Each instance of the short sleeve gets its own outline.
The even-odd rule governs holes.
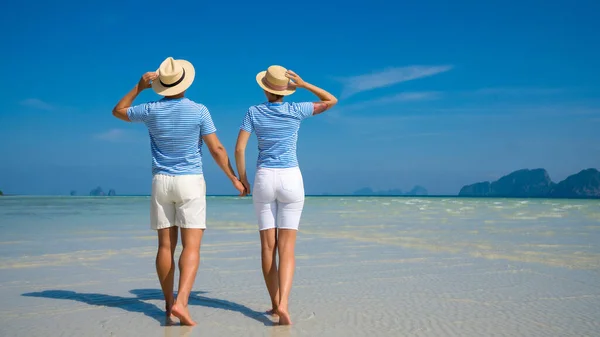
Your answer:
[[[251,110],[249,109],[246,113],[244,118],[240,127],[240,129],[248,132],[251,133],[254,131],[252,120]]]
[[[145,123],[149,114],[149,104],[145,103],[146,104],[142,104],[130,107],[127,110],[127,115],[130,121],[133,122],[143,122]]]
[[[210,114],[208,109],[205,106],[201,105],[200,108],[200,132],[201,136],[204,136],[209,134],[214,133],[217,131]]]
[[[314,111],[314,103],[312,102],[303,102],[301,103],[292,103],[292,106],[294,109],[298,114],[301,119],[304,119],[312,116]]]

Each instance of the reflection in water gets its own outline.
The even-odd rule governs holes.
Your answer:
[[[275,326],[271,328],[270,329],[270,336],[273,337],[286,337],[291,336],[291,332],[293,328],[293,326]]]
[[[185,337],[189,336],[191,332],[194,327],[186,326],[181,326],[177,325],[179,326],[168,326],[164,328],[164,336],[167,337]]]

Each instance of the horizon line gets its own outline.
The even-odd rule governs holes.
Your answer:
[[[501,196],[462,196],[457,194],[423,195],[368,195],[346,194],[308,194],[304,197],[358,197],[367,198],[371,197],[376,198],[448,198],[475,199],[550,199],[554,200],[558,199],[573,200],[579,200],[583,199],[594,200],[600,199],[600,197],[594,196],[562,197],[534,196],[523,197]],[[49,195],[23,194],[5,194],[0,196],[0,200],[4,197],[61,197],[84,198],[114,198],[137,197],[151,197],[151,195],[142,194],[120,195],[110,196],[106,195],[102,196],[82,195],[67,195],[63,194]],[[251,200],[251,195],[240,197],[239,195],[227,194],[207,194],[206,197],[228,197],[247,198]]]

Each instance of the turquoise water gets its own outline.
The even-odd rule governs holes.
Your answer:
[[[306,201],[297,247],[297,271],[294,283],[292,310],[297,322],[291,335],[323,335],[334,336],[365,335],[479,336],[484,335],[537,336],[598,335],[600,331],[597,315],[600,309],[600,200],[486,199],[383,197],[309,197]],[[153,268],[156,241],[154,232],[149,229],[149,197],[1,197],[0,202],[0,296],[6,300],[0,306],[0,335],[21,336],[46,336],[48,331],[75,331],[61,335],[81,335],[80,328],[90,329],[85,335],[106,335],[108,326],[114,335],[132,335],[128,323],[140,326],[139,335],[165,335],[173,333],[149,317],[148,306],[160,311],[160,295]],[[268,301],[260,272],[259,241],[250,198],[207,197],[207,230],[203,241],[202,262],[195,288],[209,294],[212,298],[199,297],[193,313],[216,335],[281,335],[275,330],[267,330],[257,317]],[[94,294],[99,300],[78,300],[74,294]],[[28,323],[37,325],[38,330],[27,330]],[[132,302],[131,294],[138,294],[140,301]],[[230,325],[232,316],[238,319]]]
[[[436,245],[438,250],[463,250],[476,244],[488,244],[497,251],[514,254],[520,249],[536,249],[541,252],[551,250],[552,254],[575,252],[592,256],[600,253],[600,200],[491,199],[356,197],[308,197],[306,203],[300,232],[320,233],[324,236],[344,237],[357,235],[366,239],[382,239],[400,245],[412,236],[423,246]],[[1,257],[18,256],[22,254],[59,253],[86,248],[102,248],[104,243],[70,239],[98,238],[108,233],[118,247],[130,244],[127,235],[113,235],[120,232],[153,235],[149,228],[149,197],[1,197],[0,204]],[[212,229],[224,229],[243,224],[250,230],[255,225],[251,198],[223,197],[207,197],[208,236]],[[599,266],[590,261],[591,266]]]

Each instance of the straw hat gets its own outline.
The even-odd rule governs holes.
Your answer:
[[[159,77],[152,82],[152,89],[158,94],[164,96],[172,96],[180,94],[190,87],[195,77],[195,70],[192,64],[184,59],[176,60],[171,57],[167,57],[161,64],[157,72]]]
[[[286,96],[294,93],[297,88],[289,86],[290,79],[285,76],[287,71],[287,69],[281,66],[276,65],[272,65],[265,71],[259,72],[256,77],[257,82],[260,87],[269,92],[274,94]]]

